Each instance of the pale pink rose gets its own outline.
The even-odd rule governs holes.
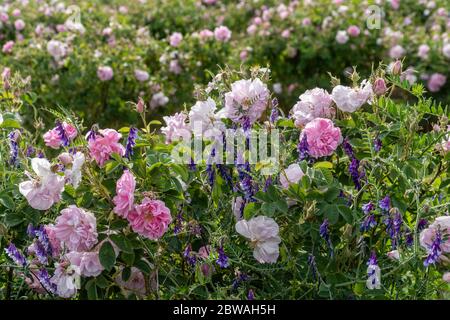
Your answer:
[[[198,256],[202,259],[206,259],[210,256],[211,250],[211,246],[207,245],[208,246],[202,246],[198,251]]]
[[[81,252],[71,251],[65,255],[72,265],[78,267],[81,276],[90,277],[95,277],[101,274],[104,269],[100,262],[99,258],[99,254],[97,251],[87,252]]]
[[[204,41],[209,39],[213,37],[214,37],[214,32],[212,32],[212,31],[208,29],[204,29],[199,32],[200,39]]]
[[[349,37],[346,31],[344,30],[339,30],[336,35],[336,41],[340,44],[346,44],[349,39]]]
[[[360,32],[360,31],[359,27],[358,27],[354,25],[350,26],[347,30],[348,35],[352,37],[356,37],[359,36]]]
[[[222,26],[215,28],[214,33],[215,39],[222,42],[226,42],[230,40],[231,36],[231,31],[225,26]]]
[[[25,22],[23,20],[19,19],[14,22],[15,29],[18,31],[22,31],[25,27]]]
[[[251,123],[256,122],[262,115],[266,108],[269,97],[269,91],[266,85],[260,79],[256,78],[253,80],[239,80],[231,84],[231,91],[225,94],[225,104],[224,111],[226,116],[233,121],[243,123],[247,117]]]
[[[114,211],[116,214],[123,218],[127,218],[129,211],[133,210],[134,204],[134,193],[136,185],[135,177],[133,175],[129,170],[125,170],[121,177],[117,182],[116,187],[116,195],[113,199],[113,203],[115,204]]]
[[[443,55],[447,58],[450,58],[450,43],[448,43],[444,45],[442,51]]]
[[[136,69],[134,72],[134,74],[137,80],[141,82],[147,81],[149,78],[149,73],[143,70]]]
[[[172,60],[171,60],[169,64],[169,71],[172,73],[176,74],[180,74],[182,71],[182,69],[180,65],[178,60],[176,59]]]
[[[71,154],[67,152],[63,152],[58,156],[58,160],[61,161],[62,164],[66,166],[72,164],[73,159]]]
[[[47,44],[47,52],[56,60],[58,60],[66,56],[67,52],[67,45],[57,40],[50,40]]]
[[[286,29],[282,31],[281,36],[284,38],[289,38],[290,36],[290,30],[288,29]]]
[[[57,25],[56,26],[56,30],[58,33],[62,33],[67,31],[67,29],[65,25],[63,24],[59,24]]]
[[[239,58],[240,56],[240,60],[245,61],[248,57],[248,51],[246,50],[242,50],[240,53]]]
[[[382,78],[377,78],[374,82],[373,86],[373,90],[375,94],[380,96],[381,95],[385,94],[387,92],[387,88],[385,80]]]
[[[75,206],[76,205],[71,205],[67,208],[62,210],[56,220],[54,228],[54,236],[65,245],[65,247],[72,251],[89,251],[98,241],[97,237],[96,220],[95,216],[91,213]]]
[[[241,220],[236,223],[235,228],[238,233],[250,240],[251,244],[254,249],[253,254],[255,259],[260,263],[274,263],[277,261],[279,254],[279,244],[281,240],[278,234],[279,230],[278,224],[271,218],[263,216],[257,216],[248,221],[244,220]]]
[[[401,46],[400,45],[396,45],[392,47],[389,52],[389,56],[393,59],[399,59],[403,57],[406,53],[405,49]]]
[[[50,147],[54,149],[59,149],[61,146],[62,140],[58,130],[55,128],[54,128],[45,133],[43,136],[44,141],[46,146]]]
[[[161,128],[162,133],[166,136],[166,143],[171,143],[181,139],[186,141],[191,138],[192,134],[190,126],[186,123],[187,115],[181,112],[175,114],[172,116],[166,116],[162,118],[166,123],[166,127]]]
[[[141,205],[136,205],[134,210],[128,214],[128,220],[134,232],[135,232],[147,238],[154,240],[161,238],[167,230],[172,218],[169,210],[161,200],[152,200],[146,197],[142,201]]]
[[[316,118],[333,118],[335,114],[335,110],[331,107],[332,101],[331,97],[326,90],[319,88],[315,88],[311,90],[308,90],[299,97],[300,101],[297,102],[291,110],[293,118],[297,127],[302,127],[312,120]]]
[[[170,45],[174,47],[178,47],[180,44],[183,38],[183,36],[182,34],[178,32],[174,32],[170,37],[169,39]]]
[[[61,194],[64,190],[64,177],[63,177],[52,172],[50,163],[46,159],[36,158],[32,158],[31,163],[34,172],[36,173],[37,179],[33,178],[30,180],[19,183],[19,192],[25,197],[32,208],[39,210],[47,210],[55,203],[61,201]]]
[[[97,70],[97,74],[98,78],[102,81],[108,81],[112,79],[113,77],[113,71],[111,67],[107,66],[100,66]]]
[[[447,80],[445,75],[439,73],[435,73],[431,75],[428,81],[427,86],[431,93],[432,92],[436,92],[440,91],[443,86],[445,85],[446,81]]]
[[[79,287],[79,278],[80,276],[79,267],[70,265],[68,261],[65,261],[61,263],[55,263],[55,269],[54,274],[50,280],[54,284],[56,285],[56,291],[57,295],[63,298],[70,298],[75,296]]]
[[[14,45],[14,41],[7,41],[3,46],[2,48],[2,52],[5,53],[11,53]]]
[[[121,156],[125,155],[125,148],[119,142],[122,136],[122,135],[113,129],[102,129],[104,130],[99,130],[99,134],[95,134],[95,138],[89,140],[88,145],[91,157],[94,158],[99,166],[103,166],[106,161],[110,159],[111,154],[115,153]]]
[[[445,272],[447,273],[444,273],[442,278],[443,280],[444,281],[448,283],[450,283],[450,272]]]
[[[302,21],[302,25],[305,26],[309,26],[313,23],[312,22],[310,18],[304,18]]]
[[[423,44],[419,46],[417,55],[422,59],[424,59],[424,60],[428,58],[428,55],[430,51],[430,47],[428,46],[429,45]]]
[[[283,188],[286,189],[292,184],[295,184],[299,182],[304,175],[304,174],[300,167],[297,163],[293,163],[295,164],[292,164],[282,172],[280,174],[280,182]]]
[[[395,10],[398,10],[400,6],[400,0],[390,0],[391,7]]]
[[[49,225],[45,225],[44,228],[46,232],[48,238],[52,249],[52,253],[53,257],[58,257],[60,254],[62,248],[61,247],[61,241],[57,239],[56,235],[55,234],[55,228],[53,224],[47,224]]]
[[[369,81],[363,80],[359,88],[352,88],[340,85],[333,88],[332,93],[332,98],[338,108],[343,111],[348,112],[353,112],[360,108],[363,104],[370,101],[373,95],[372,86]]]
[[[255,34],[257,30],[257,26],[255,24],[251,24],[247,29],[247,33],[250,35],[251,35]]]
[[[123,268],[122,266],[120,271],[115,277],[115,281],[122,290],[126,297],[132,293],[140,297],[145,296],[146,292],[146,283],[144,275],[138,268],[134,267],[131,268],[131,274],[128,280],[124,281],[122,277]]]
[[[4,23],[8,22],[9,18],[8,14],[4,12],[0,12],[0,21]]]
[[[442,241],[440,247],[443,253],[450,253],[450,238],[447,236],[450,235],[450,216],[441,216],[436,218],[434,222],[427,228],[423,230],[420,234],[420,242],[421,246],[428,250],[431,246],[435,238],[437,230],[440,230]]]
[[[332,121],[328,119],[321,118],[317,118],[307,124],[303,130],[300,136],[301,141],[305,134],[308,146],[308,152],[312,157],[317,158],[325,156],[330,156],[335,150],[342,141],[342,137],[341,132],[339,128],[334,126]]]

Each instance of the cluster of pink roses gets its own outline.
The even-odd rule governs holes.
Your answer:
[[[102,129],[95,133],[89,133],[88,140],[88,145],[91,157],[96,161],[99,166],[103,166],[107,160],[109,160],[111,155],[115,153],[121,156],[125,155],[125,149],[123,145],[119,143],[120,138],[121,140],[122,135],[113,129]]]
[[[69,142],[76,138],[77,134],[77,130],[71,123],[63,122],[61,126],[53,128],[44,134],[43,136],[46,146],[50,147],[54,149],[59,149],[63,145],[64,139],[68,139]]]
[[[155,240],[161,238],[167,230],[172,218],[169,210],[165,205],[163,201],[150,199],[146,196],[139,205],[134,203],[134,194],[136,186],[135,178],[129,170],[125,170],[121,178],[117,181],[116,190],[116,195],[113,199],[113,203],[115,204],[114,211],[119,216],[128,220],[133,231],[147,238]]]

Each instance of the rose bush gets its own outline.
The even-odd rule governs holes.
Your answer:
[[[76,113],[63,107],[39,110],[28,80],[15,73],[1,91],[0,196],[0,297],[4,298],[155,299],[310,299],[315,298],[338,299],[435,299],[448,297],[449,221],[449,154],[448,107],[424,96],[424,85],[403,80],[404,72],[391,74],[388,66],[380,64],[365,80],[354,70],[348,79],[331,78],[331,89],[315,88],[302,93],[297,104],[281,106],[270,90],[271,69],[257,67],[236,71],[225,69],[216,74],[208,85],[198,89],[193,106],[166,118],[159,132],[149,104],[141,101],[127,109],[137,120],[124,127],[109,128],[89,125]],[[258,147],[279,148],[275,158],[252,160],[253,134],[278,133],[277,139],[264,142]],[[220,162],[224,144],[237,152],[232,162]],[[191,147],[199,140],[205,157],[199,157]],[[56,126],[44,125],[43,116],[53,118]],[[186,37],[171,40],[181,46]],[[239,137],[231,141],[225,138],[231,133]]]

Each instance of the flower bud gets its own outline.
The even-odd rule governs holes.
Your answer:
[[[138,102],[136,105],[136,111],[139,113],[143,113],[145,109],[145,104],[142,98],[140,96]]]
[[[374,83],[373,88],[373,90],[375,94],[380,96],[384,94],[387,90],[387,88],[385,80],[382,78],[377,78]]]
[[[400,75],[402,71],[402,62],[399,60],[397,60],[392,66],[391,74],[392,73],[394,75]]]

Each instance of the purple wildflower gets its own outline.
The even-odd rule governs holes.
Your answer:
[[[18,265],[24,267],[26,266],[27,262],[24,256],[23,255],[16,247],[13,243],[10,243],[8,247],[4,249],[6,250],[5,251],[10,258]]]
[[[308,146],[307,137],[305,133],[302,138],[298,144],[297,148],[299,155],[299,161],[307,159],[309,154],[308,151]]]
[[[414,241],[413,233],[411,232],[410,232],[405,235],[405,240],[406,246],[411,247],[413,245]]]
[[[418,232],[419,232],[425,229],[428,225],[428,221],[426,219],[422,218],[419,220],[418,227]]]
[[[374,140],[373,145],[373,147],[375,152],[379,152],[381,150],[382,146],[382,142],[378,137]]]
[[[52,293],[54,294],[56,291],[56,286],[55,284],[51,282],[50,277],[47,270],[44,268],[43,268],[38,271],[37,275],[36,275],[39,280],[39,281],[43,287],[44,287],[47,292]]]
[[[237,276],[233,281],[232,286],[232,290],[237,290],[237,289],[241,283],[249,280],[249,276],[247,274],[239,272]]]
[[[352,147],[349,142],[348,138],[345,138],[342,144],[344,151],[348,156],[351,159],[355,158],[354,152]]]
[[[367,263],[370,266],[377,266],[378,264],[376,254],[374,250],[373,252],[372,250],[371,255]]]
[[[228,268],[229,264],[228,262],[228,258],[225,253],[223,247],[224,246],[220,246],[217,250],[219,255],[217,260],[216,261],[217,264],[222,268]]]
[[[372,203],[371,201],[367,203],[362,206],[362,211],[363,209],[364,214],[368,214],[369,213],[375,209],[375,207],[373,203],[373,201]]]
[[[34,153],[35,155],[35,151],[36,151],[34,147],[32,146],[28,146],[26,150],[26,155],[27,157],[31,157]]]
[[[355,185],[356,190],[360,190],[361,188],[361,175],[359,171],[359,167],[360,161],[355,158],[353,158],[349,166],[349,172]]]
[[[195,266],[196,262],[196,257],[192,251],[192,246],[189,244],[185,249],[183,255],[189,265],[194,266]]]
[[[254,297],[254,292],[251,288],[248,292],[247,297],[248,300],[254,300],[255,296]]]
[[[66,147],[67,146],[69,145],[69,140],[66,133],[62,123],[58,120],[56,122],[56,129],[59,134],[61,140],[61,144]]]
[[[383,210],[385,211],[389,211],[391,207],[391,201],[389,196],[387,195],[386,197],[379,201],[379,207]]]
[[[175,223],[174,230],[174,234],[176,235],[180,233],[182,229],[182,224],[183,220],[182,213],[179,213],[176,218]]]
[[[221,176],[227,183],[230,187],[231,188],[233,188],[233,181],[229,168],[222,164],[216,164],[216,166]]]
[[[431,264],[434,264],[439,261],[440,257],[442,253],[441,244],[442,241],[440,231],[438,230],[435,235],[435,238],[432,243],[428,250],[428,255],[424,262],[424,266],[427,267]]]
[[[191,156],[190,163],[189,162],[188,166],[191,171],[195,171],[196,169],[196,165],[193,158]]]
[[[331,256],[333,256],[333,252],[332,245],[329,233],[329,222],[327,218],[325,218],[323,222],[320,226],[319,231],[320,236],[324,239],[328,246],[330,250]]]
[[[87,142],[88,141],[95,140],[96,138],[96,134],[95,130],[91,129],[88,133],[86,137]]]
[[[276,98],[272,99],[272,106],[271,113],[269,119],[270,123],[274,124],[277,120],[279,116],[278,104],[278,100],[279,99]]]
[[[360,226],[360,231],[365,232],[373,228],[377,225],[374,214],[369,214],[365,216]]]
[[[129,134],[127,139],[125,157],[129,159],[130,159],[133,154],[133,147],[135,147],[138,130],[137,128],[131,127],[129,131]]]
[[[18,152],[19,150],[17,141],[18,137],[18,133],[15,129],[14,131],[11,131],[8,135],[10,147],[10,159],[9,161],[10,165],[15,166],[17,165],[18,161]]]
[[[318,276],[318,271],[317,266],[314,255],[310,254],[308,256],[308,264],[312,271],[312,275],[314,280],[316,280],[317,274]]]
[[[264,187],[263,190],[265,192],[267,192],[268,189],[272,184],[273,183],[272,178],[270,175],[265,181]]]

